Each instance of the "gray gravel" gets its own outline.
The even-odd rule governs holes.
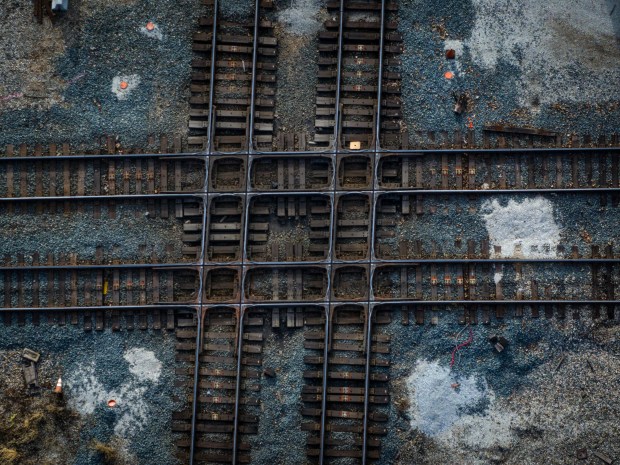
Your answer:
[[[22,327],[0,325],[1,350],[22,350],[25,346],[39,352],[46,363],[53,362],[44,379],[46,389],[51,389],[50,384],[60,376],[64,379],[65,397],[69,405],[81,412],[83,424],[78,451],[76,457],[65,457],[65,462],[83,465],[99,465],[100,460],[89,447],[93,439],[106,443],[116,436],[120,438],[125,447],[122,454],[127,456],[128,463],[146,465],[169,465],[177,463],[173,453],[170,412],[181,407],[173,399],[178,393],[174,386],[174,371],[166,368],[174,365],[174,337],[166,332],[139,331],[113,333],[109,330],[93,333],[84,332],[80,327],[43,325],[36,327],[27,324]],[[106,404],[110,397],[118,401],[118,407],[114,410],[109,409]]]
[[[11,0],[0,5],[0,25],[3,30],[19,31],[20,41],[13,41],[14,35],[5,34],[5,39],[11,42],[4,48],[7,60],[0,62],[0,97],[25,92],[23,97],[0,101],[0,125],[3,129],[0,139],[0,144],[67,142],[95,147],[97,138],[104,133],[118,135],[123,143],[144,146],[149,134],[186,135],[192,38],[197,18],[205,11],[200,0],[137,0],[121,2],[93,2],[85,0],[72,2],[70,12],[54,24],[39,26],[31,15],[32,3],[26,0]],[[139,75],[139,82],[124,100],[119,100],[112,90],[114,76]],[[147,36],[141,30],[148,20],[155,22],[162,35],[162,39]],[[41,98],[23,87],[31,85],[41,75]]]
[[[301,389],[304,366],[303,335],[302,330],[287,330],[283,328],[268,336],[264,348],[263,367],[276,370],[276,378],[262,377],[260,395],[262,410],[259,422],[259,434],[249,436],[252,447],[252,455],[253,463],[307,464],[305,447],[306,433],[301,430],[300,425],[304,419],[301,415]]]
[[[539,319],[526,319],[519,321],[493,321],[490,326],[476,325],[472,326],[473,341],[457,353],[454,367],[450,371],[451,354],[456,344],[468,340],[468,329],[456,323],[460,311],[434,313],[438,318],[438,325],[402,326],[398,317],[389,325],[388,332],[392,334],[390,427],[387,438],[383,442],[383,456],[379,464],[416,463],[433,464],[454,462],[489,464],[494,463],[549,463],[560,464],[571,463],[576,450],[583,447],[617,457],[617,424],[614,418],[617,401],[617,373],[611,367],[618,363],[617,324]],[[408,389],[406,379],[422,363],[436,364],[450,374],[434,388],[444,390],[447,397],[464,397],[460,410],[452,411],[450,398],[434,404],[433,412],[450,423],[442,427],[453,433],[433,436],[410,426],[426,417],[420,417],[422,398],[417,400]],[[493,334],[503,335],[509,342],[507,350],[498,355],[486,339]],[[473,397],[468,404],[466,387],[473,381],[484,394],[476,401]],[[569,421],[557,421],[559,415],[581,425],[579,429],[564,430]],[[490,443],[486,443],[485,430],[493,434]],[[566,357],[560,369],[556,368],[562,356]],[[467,437],[479,444],[467,446]],[[505,438],[509,439],[508,445],[497,445]],[[461,383],[461,388],[450,387],[450,383]],[[588,360],[592,364],[594,372],[588,367]],[[436,421],[427,416],[425,421]]]
[[[569,4],[562,0],[553,1],[542,10],[538,2],[504,2],[500,9],[495,2],[483,0],[436,0],[432,1],[402,0],[399,11],[399,30],[404,35],[405,50],[402,59],[404,113],[412,144],[426,145],[426,131],[466,131],[470,117],[480,144],[481,128],[486,123],[539,127],[558,131],[566,136],[570,133],[597,135],[617,131],[620,119],[619,88],[605,76],[618,73],[618,61],[606,58],[618,54],[614,45],[613,28],[617,39],[618,10],[612,19],[608,14],[613,5],[592,5],[584,0]],[[469,94],[472,102],[467,112],[459,116],[453,112],[454,102],[452,92]],[[445,60],[445,48],[457,50],[457,60]],[[445,71],[452,71],[457,75],[452,81],[442,77]],[[569,27],[556,25],[566,21],[573,24]]]
[[[102,206],[101,219],[95,220],[90,206],[84,213],[75,213],[68,217],[61,213],[45,213],[35,216],[26,213],[18,214],[1,214],[0,219],[0,257],[9,254],[14,259],[18,253],[26,254],[26,263],[31,263],[31,257],[34,252],[39,252],[42,263],[50,252],[55,255],[71,253],[77,254],[79,260],[94,260],[97,246],[102,245],[105,259],[117,258],[124,261],[149,261],[153,252],[164,261],[178,261],[182,259],[181,248],[182,225],[173,217],[166,219],[147,217],[144,206],[117,204],[116,209],[116,219],[108,219],[107,209]],[[172,256],[166,256],[166,247],[172,243]],[[144,254],[140,249],[144,245]],[[116,246],[118,251],[112,252]]]

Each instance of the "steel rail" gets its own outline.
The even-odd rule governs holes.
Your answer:
[[[322,380],[321,416],[320,423],[320,438],[319,461],[319,465],[323,465],[324,461],[325,435],[327,403],[327,390],[329,366],[329,352],[331,348],[331,317],[332,313],[331,304],[331,291],[328,296],[330,301],[324,306],[325,317],[324,330],[324,338]]]
[[[200,263],[191,262],[186,263],[134,263],[112,264],[87,264],[47,265],[43,264],[37,265],[30,265],[0,266],[0,272],[15,271],[42,271],[65,270],[85,270],[126,269],[149,269],[154,271],[159,270],[173,271],[176,270],[196,270],[200,267]]]
[[[372,304],[389,305],[406,305],[431,306],[448,305],[453,306],[468,305],[578,305],[582,306],[587,305],[616,305],[620,304],[620,300],[616,299],[603,300],[599,299],[589,299],[577,300],[573,299],[559,300],[541,299],[535,300],[527,299],[519,300],[515,299],[499,300],[495,299],[483,300],[456,300],[452,299],[448,300],[416,300],[397,299],[393,300],[374,300]]]
[[[27,161],[31,162],[42,161],[56,161],[60,160],[65,161],[73,160],[78,161],[83,161],[107,159],[147,159],[151,158],[164,159],[203,159],[205,154],[198,152],[192,153],[123,153],[111,154],[107,153],[95,154],[55,155],[46,155],[36,156],[32,155],[24,156],[4,156],[0,155],[0,163],[5,162],[12,162]]]
[[[204,283],[204,261],[206,249],[206,227],[209,204],[208,200],[209,170],[209,160],[207,156],[211,155],[212,149],[214,118],[214,103],[217,32],[218,12],[219,0],[214,0],[213,13],[209,91],[209,101],[207,136],[207,142],[204,153],[205,157],[205,177],[203,185],[203,209],[201,247],[201,254],[199,275],[198,306],[196,310],[197,324],[195,351],[195,356],[192,393],[192,408],[190,438],[189,465],[193,465],[196,447],[196,425],[198,409],[199,387],[199,358],[203,345],[204,313],[203,305]]]
[[[370,305],[447,305],[451,306],[468,305],[558,305],[571,305],[575,304],[582,305],[599,304],[603,305],[620,304],[620,300],[602,300],[598,299],[594,300],[519,300],[512,299],[506,300],[427,300],[405,299],[390,300],[382,299],[373,299]],[[244,308],[269,308],[276,307],[280,308],[287,307],[317,307],[329,305],[330,301],[325,300],[317,301],[292,301],[270,302],[260,303],[260,302],[244,304]],[[338,306],[349,305],[358,305],[365,303],[358,301],[343,300],[336,302],[330,302]],[[207,304],[212,307],[235,307],[236,303],[214,302]]]
[[[502,264],[525,263],[561,264],[612,263],[620,263],[620,258],[568,258],[564,259],[552,258],[488,258],[475,258],[471,259],[465,258],[441,258],[431,259],[411,259],[403,260],[399,259],[393,260],[374,260],[374,264],[387,265],[414,265],[431,263],[436,264],[464,264],[468,263],[481,264],[494,264],[498,263]]]
[[[362,454],[362,465],[367,464],[367,451],[368,429],[369,402],[371,362],[372,346],[372,321],[374,310],[374,306],[368,305],[367,311],[368,315],[367,325],[365,329],[366,331],[366,353],[365,368],[364,391],[364,402],[363,406],[364,412],[363,421]],[[383,0],[381,5],[384,5],[384,0]]]
[[[238,314],[237,343],[236,354],[237,358],[235,388],[235,397],[233,425],[232,464],[237,465],[239,434],[239,409],[241,392],[243,333],[244,329],[245,309],[243,305],[245,286],[245,274],[244,265],[246,257],[246,250],[247,244],[245,232],[248,226],[248,219],[250,207],[248,201],[248,188],[250,181],[249,159],[245,175],[245,187],[243,195],[244,208],[244,226],[242,234],[243,243],[241,260],[239,300]],[[256,98],[256,88],[258,55],[259,35],[260,13],[260,0],[254,0],[255,4],[254,19],[251,93],[249,115],[249,127],[247,131],[248,138],[247,143],[248,154],[252,154],[255,150],[254,143],[254,125]]]
[[[246,313],[246,308],[244,305],[245,281],[247,273],[245,264],[247,251],[246,229],[249,219],[248,187],[249,183],[249,170],[246,170],[245,177],[245,192],[241,194],[245,205],[243,219],[243,229],[241,233],[242,239],[242,253],[240,262],[240,279],[239,298],[236,309],[238,317],[237,338],[236,356],[235,401],[234,409],[233,426],[232,464],[236,465],[237,459],[239,420],[239,409],[241,388],[242,366],[242,352],[244,321]],[[257,13],[260,0],[255,0],[257,7]]]
[[[253,153],[254,149],[254,144],[253,140],[254,136],[254,125],[255,109],[256,95],[257,65],[258,52],[260,12],[260,0],[255,0],[254,25],[253,44],[251,90],[249,116],[249,126],[247,130],[248,140],[246,141],[247,145],[247,149],[249,154]],[[233,452],[233,458],[236,458],[234,451]]]
[[[193,465],[194,461],[195,449],[196,424],[198,409],[197,403],[199,396],[199,377],[200,369],[199,364],[200,362],[199,357],[202,351],[203,343],[204,317],[204,310],[203,306],[204,294],[205,268],[204,261],[206,250],[206,230],[208,206],[208,200],[203,201],[203,210],[201,238],[201,247],[199,269],[198,303],[196,310],[197,327],[196,336],[194,372],[194,380],[192,390],[192,409],[190,439],[190,445],[189,464]],[[208,183],[204,183],[204,192],[206,197],[208,189]]]
[[[375,192],[381,194],[415,194],[424,195],[460,193],[471,194],[516,194],[537,193],[542,194],[565,193],[600,193],[609,192],[611,193],[620,191],[620,187],[594,187],[572,188],[515,188],[493,189],[443,189],[407,188],[395,188],[383,187],[379,186],[365,190],[347,191],[342,190],[337,192],[343,194],[354,193],[358,193],[362,194]],[[316,189],[281,189],[277,190],[259,189],[250,187],[247,192],[251,196],[263,195],[276,196],[315,195],[319,196],[328,194],[332,192],[332,188],[328,187]],[[244,192],[223,192],[216,195],[242,195]],[[6,200],[11,200],[15,198],[6,198]]]
[[[366,312],[368,316],[367,322],[365,371],[364,388],[362,441],[362,465],[367,465],[368,433],[368,422],[370,394],[370,380],[372,345],[372,321],[374,310],[370,300],[374,298],[372,290],[374,249],[376,226],[375,216],[376,210],[376,196],[375,191],[377,187],[378,179],[379,153],[381,145],[380,133],[381,127],[381,115],[382,93],[384,41],[386,14],[386,0],[381,0],[379,62],[377,86],[377,102],[375,128],[374,153],[371,160],[373,171],[371,186],[371,195],[369,201],[372,205],[369,209],[370,232],[368,242],[369,259],[368,266],[368,299]]]
[[[500,154],[562,154],[575,155],[587,153],[620,153],[620,147],[616,146],[608,147],[573,147],[535,148],[530,147],[500,148],[450,148],[442,149],[436,148],[414,149],[393,149],[377,148],[354,150],[339,149],[339,152],[349,154],[370,154],[375,152],[383,156],[424,156],[432,154],[467,154],[471,155]],[[241,156],[250,154],[247,150],[232,152],[211,151],[201,152],[159,153],[138,154],[134,153],[110,154],[105,153],[99,154],[92,154],[24,156],[0,156],[0,163],[16,161],[90,160],[136,158],[201,159],[208,155],[234,155]],[[252,155],[267,156],[332,155],[336,153],[335,149],[330,148],[323,150],[285,151],[253,151]]]
[[[340,0],[339,17],[338,51],[337,60],[337,69],[335,99],[334,130],[334,142],[332,146],[336,154],[341,149],[340,136],[340,121],[341,117],[340,104],[341,84],[342,66],[343,45],[344,23],[344,4],[345,0]],[[319,464],[323,464],[321,460]]]
[[[382,91],[384,45],[385,23],[385,0],[381,0],[380,34],[379,57],[378,71],[377,98],[377,104],[375,124],[375,135],[374,152],[375,156],[381,150],[380,145],[381,113]],[[362,465],[365,465],[366,460],[365,448],[362,457]]]
[[[237,359],[235,393],[235,401],[234,410],[233,429],[232,460],[232,465],[237,465],[237,460],[239,417],[239,409],[241,388],[242,366],[243,332],[245,315],[245,309],[242,305],[238,309],[239,315],[238,320],[239,322],[238,327],[237,348],[236,346],[237,355],[236,353]],[[257,4],[260,0],[256,0]]]
[[[209,101],[207,136],[206,154],[211,154],[212,149],[213,135],[214,97],[215,87],[214,83],[215,79],[217,30],[218,14],[218,8],[219,0],[214,0],[213,21],[212,30],[210,76]],[[190,455],[190,464],[193,464],[193,455]]]
[[[0,197],[0,202],[20,202],[39,201],[43,202],[56,201],[93,200],[124,200],[147,199],[156,199],[187,198],[195,197],[200,198],[202,197],[202,192],[198,191],[192,191],[194,192],[180,193],[166,193],[166,192],[155,194],[123,194],[101,195],[86,195],[64,196],[37,196],[15,197]]]
[[[480,148],[461,148],[439,149],[422,149],[420,150],[406,149],[391,150],[383,149],[382,152],[388,154],[415,155],[456,153],[477,154],[493,153],[502,154],[509,154],[518,152],[523,153],[547,153],[551,154],[564,153],[579,153],[614,152],[620,152],[620,146],[612,147],[573,147],[531,148],[533,147],[525,148],[520,147],[510,148],[492,148],[488,149]]]
[[[372,261],[367,260],[343,260],[335,259],[331,261],[327,259],[315,261],[271,261],[271,262],[247,260],[243,263],[247,269],[258,268],[284,268],[293,266],[304,268],[316,268],[326,270],[328,266],[333,264],[338,265],[342,264],[359,265],[370,264],[383,267],[392,265],[397,266],[416,266],[422,264],[430,264],[434,263],[443,264],[472,264],[491,264],[498,263],[507,264],[516,263],[577,264],[594,263],[598,264],[605,263],[620,263],[620,258],[600,257],[602,258],[587,257],[582,258],[467,258],[439,258],[435,259],[431,258],[389,259],[373,258]],[[204,266],[208,268],[213,268],[225,266],[238,266],[242,264],[239,260],[234,262],[228,262],[224,265],[216,262],[210,262]]]
[[[441,149],[437,148],[431,149],[403,149],[393,150],[381,148],[377,152],[383,156],[395,155],[408,156],[417,156],[421,157],[434,154],[472,154],[476,155],[495,154],[514,154],[518,153],[525,154],[572,154],[605,152],[610,153],[620,153],[620,146],[615,146],[611,147],[591,147],[527,148],[451,148]],[[336,153],[353,154],[361,155],[375,153],[374,147],[370,149],[350,150],[340,148],[337,152],[335,148],[327,148],[324,150],[286,151],[256,151],[252,155],[277,156],[322,155],[335,155]],[[247,151],[227,152],[216,152],[210,153],[214,155],[247,155]]]
[[[382,193],[403,194],[417,194],[422,195],[443,194],[447,195],[456,194],[529,194],[536,193],[541,194],[564,193],[603,193],[607,192],[611,193],[620,191],[620,187],[586,187],[582,188],[521,188],[487,189],[421,189],[411,188],[407,189],[397,188],[396,189],[382,188],[377,189]]]
[[[14,311],[19,312],[28,311],[32,312],[49,311],[81,311],[104,310],[125,310],[148,309],[152,309],[150,310],[171,308],[178,309],[194,309],[196,304],[189,302],[184,303],[182,302],[162,302],[157,304],[145,304],[141,305],[137,304],[129,305],[109,305],[87,306],[67,306],[45,307],[0,307],[0,312],[10,312]]]

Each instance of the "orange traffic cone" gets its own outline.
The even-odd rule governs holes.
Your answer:
[[[60,376],[57,382],[55,389],[54,387],[54,392],[58,394],[61,394],[62,392],[62,378],[61,380]]]

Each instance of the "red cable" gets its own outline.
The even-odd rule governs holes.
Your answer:
[[[458,345],[453,349],[451,358],[450,367],[452,368],[455,362],[455,355],[457,351],[473,342],[473,332],[471,328],[469,330],[469,338],[464,342]]]

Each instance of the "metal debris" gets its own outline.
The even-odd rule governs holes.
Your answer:
[[[40,358],[40,354],[27,348],[25,348],[22,355],[24,359],[28,360],[34,363],[38,363],[38,362]]]
[[[23,370],[24,377],[27,389],[30,391],[36,390],[40,387],[38,381],[38,375],[36,365],[40,358],[40,354],[36,352],[29,349],[25,348],[22,355],[24,361]]]
[[[506,348],[508,344],[508,340],[502,336],[498,336],[496,335],[490,337],[489,340],[494,346],[494,347],[498,353],[500,353]]]
[[[468,98],[467,94],[461,94],[457,96],[456,93],[453,93],[453,97],[456,103],[455,102],[454,113],[460,115],[466,110],[469,98]]]
[[[612,459],[604,454],[599,452],[593,452],[594,457],[595,456],[605,463],[609,465],[610,465],[613,463],[613,459]]]

